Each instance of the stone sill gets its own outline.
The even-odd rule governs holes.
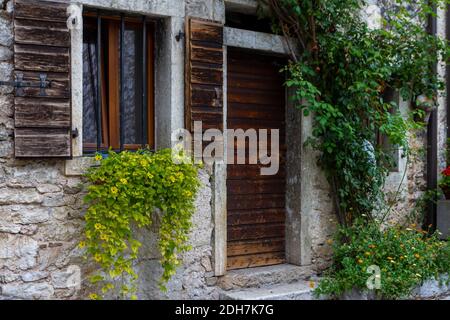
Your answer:
[[[66,176],[81,176],[85,174],[89,168],[96,164],[94,157],[78,157],[70,160],[66,160],[65,162],[65,166],[64,173]]]

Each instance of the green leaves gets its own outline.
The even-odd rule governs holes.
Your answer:
[[[370,266],[377,266],[381,272],[380,276],[381,286],[374,292],[380,297],[386,299],[395,299],[407,297],[413,289],[424,281],[450,272],[450,258],[449,251],[450,245],[439,240],[437,234],[429,236],[428,232],[418,229],[416,225],[412,225],[407,228],[390,227],[381,232],[378,225],[357,222],[353,227],[340,229],[333,242],[334,264],[316,290],[315,295],[329,295],[337,297],[355,288],[367,291],[366,283],[370,275],[366,272]]]
[[[171,150],[164,150],[154,153],[145,151],[116,153],[111,151],[105,159],[101,160],[99,167],[91,168],[86,176],[91,184],[85,199],[89,207],[85,216],[85,239],[80,246],[86,249],[86,253],[101,267],[103,272],[94,277],[96,281],[109,282],[104,287],[103,294],[117,288],[126,297],[134,297],[136,280],[138,276],[133,269],[133,263],[138,258],[139,250],[142,245],[135,237],[135,230],[147,227],[158,220],[160,261],[163,268],[160,286],[163,290],[165,283],[176,273],[176,268],[180,263],[180,255],[189,249],[187,243],[190,230],[196,192],[200,186],[197,167],[189,164],[173,164]],[[128,284],[117,287],[115,281],[120,277],[128,278]],[[104,275],[110,275],[108,280]]]
[[[421,124],[415,122],[412,114],[401,114],[395,101],[390,96],[391,92],[398,92],[405,101],[413,101],[421,95],[433,98],[444,83],[432,71],[440,56],[446,62],[450,51],[446,42],[428,33],[424,27],[432,5],[445,5],[445,0],[417,0],[398,1],[387,6],[383,14],[383,30],[371,30],[358,14],[366,1],[354,0],[299,1],[292,0],[267,1],[279,29],[289,30],[291,36],[297,38],[302,53],[296,55],[296,62],[291,62],[285,69],[289,75],[285,85],[293,89],[293,100],[305,117],[314,116],[312,134],[307,143],[319,152],[319,164],[326,173],[337,197],[339,221],[350,225],[356,217],[366,217],[370,222],[373,213],[385,206],[383,188],[392,153],[384,149],[382,136],[392,144],[408,155],[408,136],[411,131],[421,129]],[[361,146],[368,144],[374,148],[373,157]]]

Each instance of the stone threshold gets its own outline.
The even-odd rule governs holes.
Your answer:
[[[304,280],[308,280],[315,274],[311,266],[298,266],[287,264],[280,265],[261,267],[236,270],[229,271],[227,274],[219,278],[217,284],[220,289],[227,291],[248,288],[259,288],[274,285],[279,285],[288,284]]]
[[[309,281],[298,281],[290,284],[283,284],[259,288],[252,288],[228,291],[225,291],[220,294],[220,300],[312,300],[314,299],[311,287],[309,285]]]
[[[281,284],[273,286],[261,288],[253,288],[237,290],[225,291],[220,294],[220,299],[223,300],[314,300],[312,290],[309,285],[309,281],[297,281],[297,282],[286,284]]]

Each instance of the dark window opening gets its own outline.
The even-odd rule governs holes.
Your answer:
[[[273,33],[272,28],[272,24],[271,19],[267,18],[262,18],[255,15],[241,13],[228,11],[226,13],[226,26],[228,27],[240,29],[260,32],[267,33]]]
[[[140,148],[154,149],[154,27],[153,23],[144,22],[144,18],[131,18],[120,16],[111,16],[92,14],[88,13],[84,18],[83,64],[83,148],[85,153],[92,153],[98,151],[105,151],[111,148],[117,151],[126,150],[136,150]]]

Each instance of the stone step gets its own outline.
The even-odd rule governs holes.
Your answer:
[[[228,291],[223,291],[219,297],[223,300],[313,300],[314,298],[309,281],[299,281],[293,283],[276,285],[258,288],[251,288]]]
[[[218,282],[218,286],[225,291],[246,288],[258,288],[270,285],[288,284],[302,280],[308,280],[315,274],[312,268],[308,266],[297,266],[286,264],[281,265],[271,266],[228,271],[229,272],[224,276],[219,278]]]

